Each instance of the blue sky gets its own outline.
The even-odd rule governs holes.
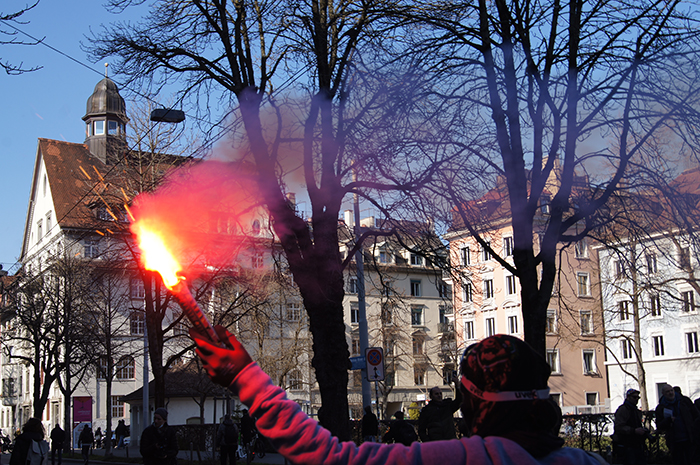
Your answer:
[[[20,253],[38,137],[80,143],[85,140],[83,117],[86,111],[86,102],[96,84],[104,75],[104,62],[91,64],[79,45],[91,29],[98,30],[99,26],[123,18],[108,12],[99,0],[41,0],[39,4],[20,19],[29,23],[16,25],[22,31],[38,38],[45,37],[45,43],[59,51],[42,45],[32,46],[0,46],[0,59],[16,64],[23,63],[25,67],[44,66],[40,71],[10,76],[0,71],[1,110],[0,115],[0,188],[3,200],[0,204],[0,262],[6,271],[15,264]],[[6,13],[20,9],[33,1],[1,0],[0,12]]]

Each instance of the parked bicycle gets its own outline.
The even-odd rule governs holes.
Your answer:
[[[246,451],[251,454],[251,458],[257,457],[262,458],[265,456],[265,445],[264,438],[256,431],[253,436],[252,440],[247,446],[248,450]]]

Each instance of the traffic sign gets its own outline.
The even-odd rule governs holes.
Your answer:
[[[384,381],[384,368],[383,349],[376,347],[366,348],[365,356],[367,367],[367,379],[370,381]]]

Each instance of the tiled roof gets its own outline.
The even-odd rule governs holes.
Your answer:
[[[95,218],[89,206],[92,199],[91,195],[98,186],[99,178],[98,173],[108,173],[108,167],[98,159],[91,156],[86,145],[39,138],[39,150],[46,166],[47,173],[54,204],[56,218],[61,228],[94,228]]]

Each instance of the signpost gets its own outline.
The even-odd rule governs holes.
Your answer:
[[[365,356],[367,367],[367,379],[370,381],[384,381],[384,366],[383,349],[376,347],[366,348]]]

